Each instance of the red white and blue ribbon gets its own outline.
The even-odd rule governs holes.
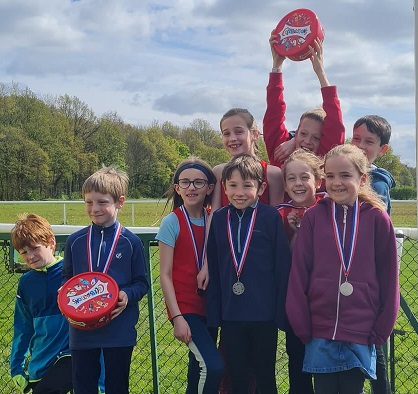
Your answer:
[[[106,274],[108,270],[112,259],[115,252],[117,243],[120,235],[121,233],[122,227],[120,223],[117,223],[110,251],[108,256],[104,267],[102,272]],[[88,230],[87,239],[87,254],[89,271],[91,272],[93,271],[92,262],[92,253],[91,249],[92,239],[92,226],[90,226]]]
[[[252,235],[256,217],[257,213],[257,208],[257,207],[253,210],[251,218],[247,228],[247,230],[244,241],[244,245],[240,259],[237,258],[235,251],[232,232],[231,219],[231,213],[229,208],[227,215],[227,228],[228,238],[231,254],[233,261],[234,266],[238,277],[239,278],[243,269],[250,242]],[[237,236],[239,237],[239,233]]]
[[[196,262],[199,272],[203,265],[204,258],[206,247],[206,229],[207,215],[207,211],[203,208],[203,215],[204,231],[203,244],[201,248],[201,252],[199,256],[196,239],[190,218],[186,208],[185,208],[183,204],[180,208],[186,219],[193,246]]]
[[[348,246],[349,251],[347,259],[344,254],[345,230],[343,235],[341,234],[338,228],[337,221],[337,211],[335,202],[332,203],[332,221],[334,233],[335,240],[343,272],[346,278],[347,278],[351,267],[356,245],[359,227],[360,203],[358,198],[353,206],[352,219],[352,224],[350,237]]]

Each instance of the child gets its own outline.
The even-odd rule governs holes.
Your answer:
[[[326,76],[323,64],[323,49],[321,41],[316,39],[313,47],[310,48],[312,65],[320,83],[323,102],[322,108],[306,111],[301,117],[293,140],[284,123],[286,108],[283,94],[284,88],[282,80],[282,66],[285,58],[277,53],[273,46],[278,42],[278,36],[272,33],[269,39],[273,61],[273,66],[267,90],[267,106],[263,121],[263,136],[267,150],[270,164],[281,167],[287,156],[297,148],[304,148],[322,156],[334,146],[344,143],[345,128],[342,122],[342,114],[336,86],[331,86]]]
[[[47,220],[35,214],[23,214],[16,223],[11,232],[11,243],[31,270],[23,275],[19,281],[15,305],[14,324],[14,331],[10,361],[11,376],[18,389],[22,393],[31,391],[35,394],[50,393],[66,393],[72,390],[72,383],[71,360],[68,339],[68,323],[59,310],[57,302],[57,292],[61,284],[62,258],[54,256],[56,241],[51,227]]]
[[[390,216],[391,204],[389,190],[395,186],[395,182],[390,172],[373,164],[376,159],[385,154],[389,147],[389,142],[391,134],[391,126],[387,120],[377,115],[367,115],[357,120],[353,127],[353,135],[351,143],[364,151],[367,158],[369,166],[369,174],[371,178],[371,185],[374,191],[379,194],[386,206],[386,211]],[[377,380],[372,380],[371,383],[374,394],[390,394],[391,391],[388,376],[383,346],[376,346],[377,361],[376,370]]]
[[[221,327],[227,365],[230,373],[233,394],[247,393],[250,385],[250,368],[253,369],[259,393],[276,393],[275,367],[277,344],[277,328],[286,329],[286,317],[284,307],[287,280],[290,262],[290,253],[281,218],[275,208],[259,202],[259,197],[265,189],[263,166],[254,156],[243,154],[234,157],[224,168],[222,174],[222,182],[230,204],[213,213],[208,240],[207,255],[210,281],[207,290],[207,317],[209,326]]]
[[[247,109],[237,108],[233,108],[225,113],[220,122],[220,126],[223,144],[225,148],[230,154],[232,158],[240,154],[247,154],[256,157],[258,151],[256,141],[260,134],[253,116]],[[284,190],[283,187],[283,179],[281,171],[279,168],[269,165],[265,161],[260,161],[263,167],[265,187],[264,193],[260,197],[260,201],[269,205],[276,206],[283,201]],[[225,163],[214,166],[213,170],[218,181],[215,187],[212,200],[212,210],[214,211],[222,206],[228,205],[228,199],[221,185],[221,176]]]
[[[323,177],[321,166],[322,166],[322,161],[319,157],[312,153],[303,149],[298,149],[287,158],[283,167],[283,171],[285,183],[285,190],[291,200],[286,203],[279,204],[278,211],[281,214],[288,239],[292,251],[294,242],[296,238],[295,236],[300,226],[300,222],[306,210],[315,204],[320,199],[324,197],[326,193],[316,191],[321,185]]]
[[[285,189],[291,200],[278,206],[278,212],[281,214],[291,251],[296,239],[296,235],[300,227],[300,221],[306,211],[326,195],[324,192],[316,192],[322,181],[322,160],[314,154],[303,149],[298,149],[289,156],[286,160],[283,167],[283,171],[285,182]],[[289,382],[289,394],[313,394],[312,378],[311,374],[305,373],[302,370],[305,347],[289,326],[289,328],[286,332],[286,350],[289,360],[288,364]]]
[[[399,294],[396,240],[393,226],[383,204],[368,182],[368,162],[362,151],[355,146],[346,144],[335,147],[325,157],[324,168],[328,197],[321,200],[305,213],[296,239],[288,288],[286,307],[289,320],[295,333],[306,345],[303,370],[314,374],[315,394],[352,393],[362,393],[365,377],[375,379],[375,345],[382,345],[388,338],[394,326],[399,306]]]
[[[100,372],[100,355],[103,351],[105,370],[105,380],[106,394],[129,394],[129,376],[131,357],[136,340],[136,325],[139,315],[138,303],[149,289],[145,267],[144,249],[140,239],[120,224],[117,220],[117,214],[124,204],[128,185],[128,176],[123,172],[111,167],[104,167],[93,174],[83,183],[82,195],[86,205],[87,213],[93,224],[70,235],[67,240],[64,254],[63,277],[64,282],[73,276],[88,271],[106,272],[117,282],[119,289],[118,302],[108,325],[94,330],[81,330],[70,326],[70,345],[73,362],[73,380],[76,394],[96,394]]]
[[[387,120],[377,115],[367,115],[357,120],[353,127],[353,135],[351,143],[364,151],[367,157],[369,168],[369,173],[371,177],[371,186],[382,198],[386,205],[388,214],[390,214],[391,206],[389,190],[395,186],[395,182],[392,176],[388,171],[373,164],[377,158],[385,154],[389,147],[389,142],[391,134],[391,127]]]
[[[216,347],[217,329],[208,329],[206,323],[205,298],[202,283],[198,284],[198,276],[204,273],[205,277],[202,281],[207,281],[207,265],[204,260],[206,244],[206,228],[211,196],[216,180],[212,170],[206,162],[196,158],[189,158],[178,166],[173,179],[173,186],[168,198],[173,200],[173,212],[164,218],[156,238],[159,242],[160,266],[160,282],[164,295],[169,319],[174,327],[174,335],[178,340],[187,344],[190,350],[189,359],[187,393],[210,393],[217,394],[223,368],[222,359]]]

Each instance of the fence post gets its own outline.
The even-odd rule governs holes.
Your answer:
[[[157,352],[155,311],[154,300],[153,280],[152,271],[151,256],[150,249],[152,245],[152,241],[148,240],[146,244],[148,247],[144,248],[146,265],[149,281],[149,289],[147,297],[148,299],[148,308],[149,316],[150,334],[151,356],[152,362],[153,384],[153,394],[160,394],[159,381],[158,356]]]
[[[394,342],[395,338],[395,334],[393,331],[389,340],[390,356],[389,360],[390,366],[390,378],[391,392],[395,394],[395,382],[396,378],[395,369],[395,344]],[[403,230],[396,230],[397,258],[398,256],[398,276],[400,272],[400,267],[401,263],[403,250],[404,234]],[[386,359],[388,360],[387,355],[388,357],[388,350],[386,344]]]

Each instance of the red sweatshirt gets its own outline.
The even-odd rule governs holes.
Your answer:
[[[280,144],[290,139],[291,137],[285,125],[285,118],[286,104],[284,100],[284,88],[282,78],[282,73],[270,73],[269,82],[267,89],[267,106],[263,121],[263,136],[266,146],[270,164],[281,167],[283,163],[274,161],[274,151]],[[333,147],[344,143],[345,131],[342,119],[342,114],[336,86],[330,86],[321,88],[323,100],[322,106],[326,114],[322,130],[322,136],[317,154],[321,156],[325,155]]]

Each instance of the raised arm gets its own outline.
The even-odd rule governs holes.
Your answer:
[[[277,36],[272,33],[269,40],[272,55],[273,67],[269,77],[269,82],[267,86],[267,94],[266,99],[267,105],[265,114],[263,120],[263,137],[265,142],[270,164],[278,166],[281,164],[274,159],[274,152],[277,147],[289,139],[289,134],[284,123],[286,107],[283,94],[284,88],[282,80],[282,67],[285,57],[281,56],[275,51],[274,46],[277,42]]]
[[[320,83],[323,100],[323,108],[326,114],[326,115],[322,129],[322,136],[318,150],[318,155],[323,156],[336,145],[344,144],[345,132],[345,128],[343,124],[341,107],[337,92],[337,88],[335,85],[331,85],[326,75],[323,63],[323,47],[320,40],[316,39],[314,43],[314,47],[310,47],[311,55],[310,59],[314,70]]]

